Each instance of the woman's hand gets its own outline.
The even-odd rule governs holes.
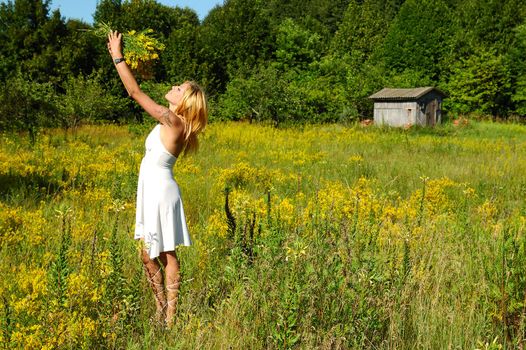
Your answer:
[[[108,42],[107,44],[110,54],[113,59],[118,58],[123,58],[121,44],[122,34],[117,32],[118,31],[111,31],[108,35]]]

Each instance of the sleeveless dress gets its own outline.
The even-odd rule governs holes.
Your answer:
[[[191,242],[186,222],[180,191],[178,185],[174,179],[172,170],[177,158],[167,151],[161,141],[160,134],[161,127],[159,123],[150,133],[147,138],[145,144],[146,151],[141,163],[139,174],[136,208],[135,239],[144,239],[145,247],[151,259],[158,257],[161,252],[173,251],[177,245],[190,246]]]

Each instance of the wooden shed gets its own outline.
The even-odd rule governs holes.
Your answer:
[[[441,122],[441,112],[442,100],[446,95],[439,90],[433,87],[418,87],[420,88],[402,89],[385,88],[374,94],[368,97],[374,101],[374,121],[376,125],[387,125],[396,127],[412,125],[431,126]]]

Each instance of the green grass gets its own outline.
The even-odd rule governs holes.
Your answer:
[[[3,135],[0,141],[0,278],[2,342],[14,348],[59,348],[260,349],[476,349],[519,348],[525,336],[526,280],[525,196],[526,192],[526,128],[520,125],[474,122],[459,128],[449,124],[432,129],[396,129],[337,125],[307,126],[297,129],[278,129],[250,124],[218,123],[208,127],[198,154],[178,160],[174,173],[180,186],[194,246],[177,250],[182,263],[183,280],[176,325],[170,332],[153,324],[154,304],[132,239],[136,178],[146,132],[142,128],[105,126],[81,128],[76,136],[65,139],[60,131],[43,131],[33,147],[23,135]],[[224,208],[225,188],[229,189],[230,208],[236,221],[236,231],[229,231]]]

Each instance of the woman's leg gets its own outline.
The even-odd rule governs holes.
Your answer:
[[[156,303],[156,310],[157,308],[156,317],[157,321],[161,322],[164,317],[164,309],[166,305],[166,298],[164,288],[163,280],[163,276],[160,265],[156,259],[150,259],[149,255],[145,249],[141,249],[141,257],[147,278],[150,286],[154,294]]]
[[[172,325],[174,320],[173,320],[176,310],[178,296],[180,283],[180,266],[175,251],[161,253],[161,260],[166,262],[165,266],[166,280],[167,303],[166,316],[166,324],[169,329]]]

